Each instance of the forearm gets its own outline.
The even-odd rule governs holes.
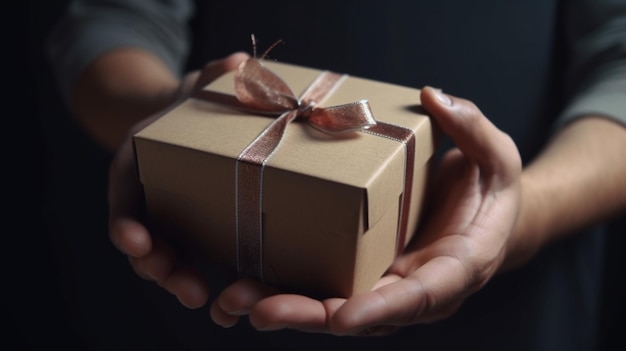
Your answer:
[[[161,60],[147,51],[129,48],[114,50],[102,56],[89,65],[80,76],[72,92],[71,99],[71,106],[72,114],[89,135],[105,148],[111,151],[116,150],[132,126],[143,119],[162,110],[174,102],[179,84],[179,80]]]
[[[626,210],[626,163],[623,158],[626,147],[626,128],[613,121],[598,117],[581,118],[567,126],[556,136],[539,157],[525,168],[522,177],[522,197],[520,213],[512,236],[508,246],[508,252],[503,269],[514,267],[524,263],[540,249],[581,229]]]

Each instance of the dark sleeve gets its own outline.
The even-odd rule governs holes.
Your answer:
[[[565,22],[570,56],[572,60],[566,81],[567,87],[570,91],[570,100],[557,122],[557,128],[577,118],[591,115],[602,116],[612,119],[626,126],[626,1],[620,0],[571,0],[567,3]]]
[[[135,47],[147,50],[161,58],[174,74],[180,75],[189,50],[188,22],[194,10],[192,1],[178,0],[74,0],[69,5],[67,11],[53,29],[46,42],[46,51],[63,98],[68,101],[71,90],[81,72],[92,61],[108,51],[122,47]]]

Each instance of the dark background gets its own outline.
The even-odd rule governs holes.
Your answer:
[[[69,251],[57,238],[58,232],[50,219],[53,215],[50,209],[55,207],[53,193],[61,190],[56,178],[60,164],[56,162],[58,156],[50,145],[53,133],[59,133],[57,137],[73,138],[80,133],[72,128],[63,131],[69,123],[65,120],[66,112],[55,91],[49,69],[43,57],[42,39],[48,32],[53,22],[64,8],[67,1],[30,1],[18,9],[27,13],[28,22],[8,30],[5,26],[5,34],[12,43],[9,56],[10,64],[4,67],[12,79],[12,88],[19,100],[6,99],[14,107],[4,114],[4,120],[11,123],[3,128],[4,160],[4,173],[10,177],[4,184],[10,200],[4,203],[10,208],[5,223],[3,247],[3,266],[5,274],[3,288],[4,329],[0,343],[0,350],[27,350],[48,349],[56,346],[71,349],[84,349],[75,327],[65,289],[64,259]],[[4,17],[17,16],[10,11]],[[85,156],[91,151],[86,149]],[[27,28],[25,35],[22,29]]]
[[[27,40],[22,36],[8,31],[10,43],[9,65],[4,68],[17,67],[21,68],[6,76],[15,77],[8,86],[17,100],[7,99],[4,103],[14,106],[4,110],[4,120],[11,123],[3,128],[4,173],[9,176],[4,185],[9,196],[4,203],[9,212],[5,222],[3,248],[4,271],[3,306],[6,321],[0,344],[2,350],[35,350],[59,347],[66,349],[93,349],[92,343],[101,345],[101,349],[119,349],[119,340],[99,340],[90,328],[102,328],[123,339],[125,335],[147,335],[136,339],[149,341],[151,333],[165,333],[167,329],[143,325],[140,316],[153,313],[149,303],[138,293],[144,283],[130,272],[126,261],[109,243],[106,233],[106,174],[110,156],[87,138],[72,121],[55,88],[51,73],[43,54],[43,40],[68,1],[31,0],[28,4]],[[623,335],[625,284],[623,251],[626,247],[626,228],[623,221],[614,223],[625,236],[609,238],[609,252],[607,256],[606,296],[603,307],[604,315],[600,350],[626,349]],[[119,313],[129,316],[121,320],[117,318]]]

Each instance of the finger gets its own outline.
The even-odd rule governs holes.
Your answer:
[[[244,278],[237,281],[223,290],[218,298],[214,300],[211,306],[210,314],[213,321],[217,324],[224,327],[230,327],[236,324],[239,320],[239,316],[248,314],[255,304],[262,299],[277,293],[278,291],[257,281]]]
[[[109,235],[111,241],[117,249],[123,253],[132,257],[142,257],[148,255],[152,250],[152,240],[146,228],[140,223],[134,220],[127,218],[120,218],[112,222]]]
[[[428,323],[441,318],[441,311],[450,312],[449,306],[458,302],[468,283],[468,279],[462,264],[459,260],[452,257],[438,257],[427,262],[412,274],[403,279],[370,292],[357,295],[349,299],[338,309],[329,323],[331,330],[338,334],[358,334],[363,330],[381,325],[398,326],[420,323]]]
[[[386,336],[394,333],[399,330],[400,327],[396,326],[375,326],[377,327],[372,327],[366,328],[361,331],[357,333],[351,335],[358,336]]]
[[[185,267],[180,267],[172,271],[166,279],[158,282],[158,284],[169,292],[176,296],[180,303],[186,307],[192,309],[200,308],[207,303],[209,296],[209,288],[207,283],[200,273],[192,269]]]
[[[142,257],[132,257],[130,261],[135,271],[141,276],[160,283],[168,279],[176,265],[176,256],[174,250],[170,247],[159,241],[158,241],[153,245],[153,249],[149,254]]]
[[[308,332],[328,332],[328,328],[327,321],[341,305],[346,299],[330,299],[322,301],[310,298],[306,296],[293,294],[281,294],[269,297],[259,302],[251,311],[249,316],[251,325],[260,330],[269,331],[287,328]]]
[[[375,290],[381,287],[395,282],[402,279],[402,277],[398,275],[391,272],[384,273],[386,274],[377,281],[371,290]]]
[[[143,279],[150,281],[154,281],[154,278],[151,277],[145,273],[139,262],[138,258],[130,256],[128,256],[128,261],[132,268],[135,273],[136,274]]]
[[[226,312],[219,306],[219,303],[216,298],[211,305],[210,310],[210,315],[212,320],[217,324],[225,328],[228,328],[236,325],[239,320],[239,316],[237,315],[230,314]]]
[[[224,289],[216,300],[219,307],[223,312],[232,315],[242,315],[246,314],[261,300],[270,296],[277,294],[278,290],[253,279],[244,278],[238,280]]]
[[[184,266],[177,266],[175,250],[161,241],[157,240],[151,244],[152,249],[146,255],[129,256],[129,261],[136,274],[145,279],[154,281],[169,292],[175,295],[182,304],[189,308],[198,308],[205,305],[209,296],[209,289],[206,281],[199,272]],[[149,237],[146,231],[146,236]]]
[[[249,315],[250,324],[259,330],[267,331],[288,328],[304,331],[327,331],[326,321],[328,313],[331,313],[339,307],[343,299],[330,299],[323,302],[302,295],[290,294],[279,294],[278,290],[255,280],[249,279],[241,279],[231,285],[222,292],[212,307],[212,317],[217,324],[226,325],[234,322],[233,316]]]
[[[464,155],[474,162],[489,175],[496,174],[508,180],[521,168],[517,150],[511,138],[492,124],[472,102],[445,94],[431,87],[426,87],[421,90],[421,100],[424,107],[429,112],[446,135],[457,145]]]

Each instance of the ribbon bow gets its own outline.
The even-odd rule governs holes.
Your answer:
[[[315,106],[332,93],[341,83],[346,76],[326,71],[321,74],[298,99],[285,82],[271,71],[266,68],[256,59],[249,59],[240,64],[235,74],[234,85],[237,99],[250,110],[258,113],[282,115],[287,112],[291,117],[283,117],[290,121],[298,117],[304,120],[312,126],[326,133],[346,133],[366,129],[377,123],[373,117],[367,100],[362,100],[355,102],[336,106],[321,108]]]

